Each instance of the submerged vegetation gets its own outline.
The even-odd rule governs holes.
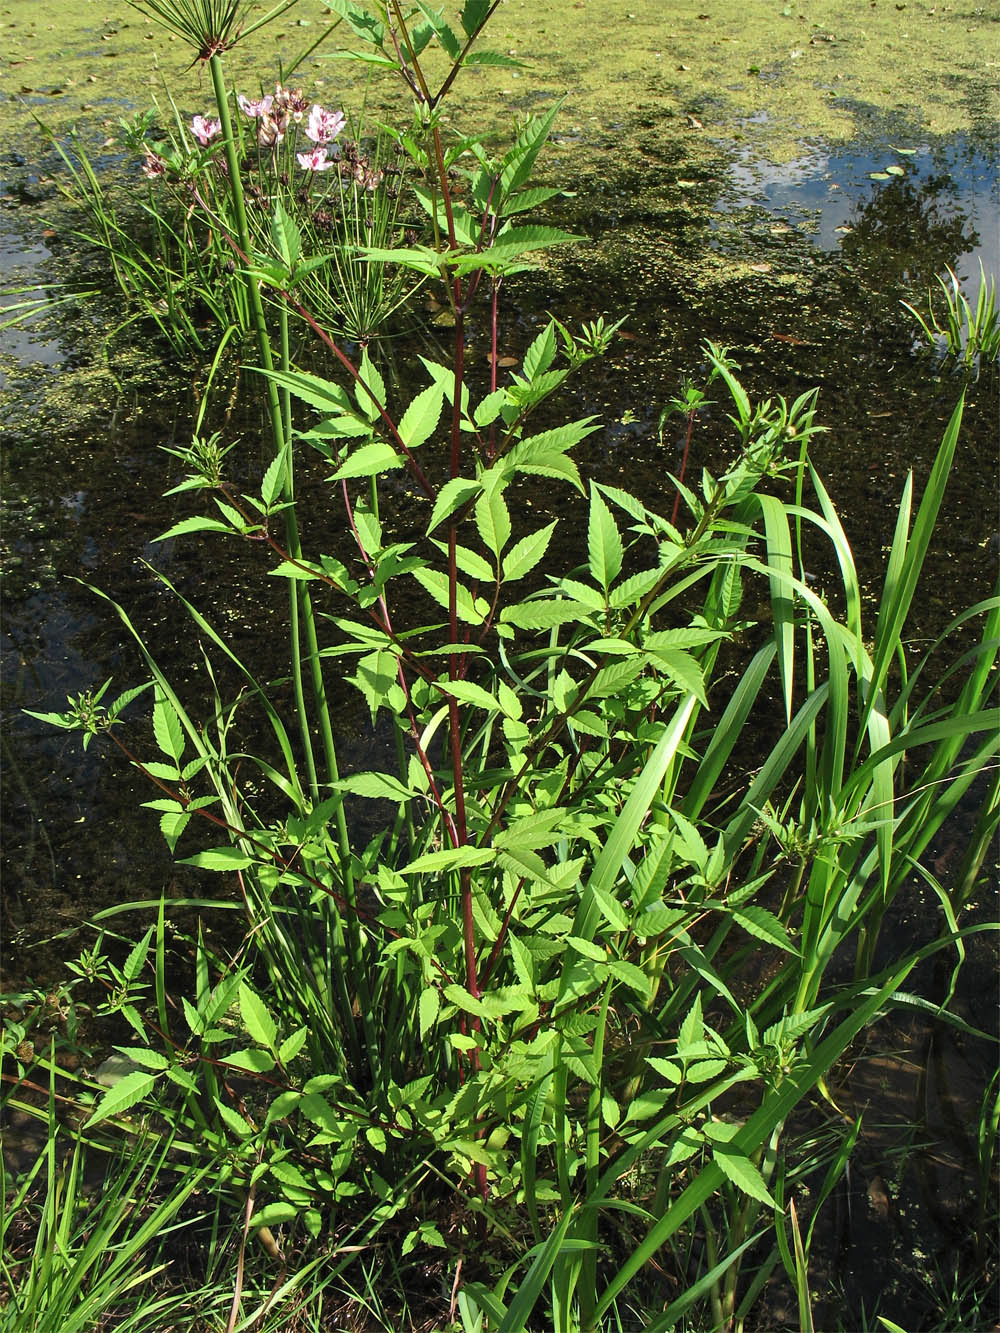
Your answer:
[[[634,488],[584,477],[574,453],[601,429],[581,388],[622,330],[617,311],[574,319],[557,310],[525,338],[505,300],[521,275],[582,238],[551,223],[561,191],[533,182],[560,108],[520,120],[509,144],[454,130],[442,109],[472,71],[519,68],[516,57],[482,46],[497,0],[466,0],[459,12],[334,0],[357,61],[401,83],[414,109],[408,124],[324,104],[285,82],[259,97],[229,85],[226,64],[245,6],[207,0],[135,0],[205,63],[215,103],[191,119],[142,117],[125,127],[147,197],[123,214],[78,143],[60,149],[129,310],[198,373],[199,404],[188,443],[167,445],[184,511],[158,541],[240,545],[259,565],[250,652],[227,631],[225,589],[206,607],[150,562],[202,669],[197,685],[164,667],[135,611],[98,589],[145,661],[145,679],[122,690],[97,682],[40,718],[135,771],[172,855],[215,876],[196,900],[167,896],[102,911],[58,990],[12,996],[2,1047],[6,1108],[42,1121],[46,1147],[21,1177],[6,1177],[0,1305],[9,1328],[416,1329],[486,1333],[761,1329],[766,1294],[781,1284],[802,1330],[839,1325],[813,1246],[862,1128],[838,1101],[837,1070],[880,1017],[905,1008],[977,1040],[986,1037],[948,1009],[971,943],[986,926],[969,916],[1000,818],[999,587],[915,648],[913,618],[964,421],[961,388],[930,467],[900,484],[883,580],[874,597],[858,575],[850,531],[810,456],[820,425],[815,392],[752,397],[731,351],[707,341],[703,369],[663,411],[683,422],[684,451],[666,509]],[[995,1280],[995,1085],[979,1101],[975,1255],[980,1286],[955,1294],[966,1317]],[[710,399],[725,404],[723,461],[692,478],[690,447]],[[946,875],[926,853],[959,807],[973,811],[973,834]],[[937,906],[933,931],[909,944],[890,926],[918,885]],[[348,763],[343,682],[361,699],[373,737],[364,763]],[[236,396],[264,423],[263,461],[231,428]],[[434,329],[394,355],[389,335],[420,323],[416,292],[433,299]],[[931,957],[947,976],[936,1005],[910,986]],[[583,415],[559,408],[575,389]]]

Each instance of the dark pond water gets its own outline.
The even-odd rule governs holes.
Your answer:
[[[656,445],[657,416],[686,376],[697,376],[706,337],[731,347],[752,395],[789,396],[820,386],[819,417],[831,430],[817,439],[813,457],[843,515],[863,576],[876,585],[907,469],[924,477],[964,381],[918,350],[900,298],[916,301],[947,264],[968,280],[1000,271],[998,186],[988,147],[968,139],[859,146],[831,152],[814,145],[780,168],[721,144],[712,163],[690,161],[650,129],[642,172],[618,163],[582,176],[577,198],[552,210],[552,219],[594,238],[593,246],[528,280],[512,308],[514,353],[522,351],[548,308],[563,316],[628,315],[625,334],[606,364],[570,390],[567,414],[600,413],[607,426],[577,454],[583,471],[649,495],[672,499],[664,474],[677,467],[679,438]],[[161,893],[198,893],[195,875],[173,865],[150,814],[137,808],[148,796],[117,760],[24,716],[23,708],[46,710],[113,675],[122,688],[145,675],[114,614],[74,579],[90,581],[123,603],[178,680],[194,679],[195,649],[184,613],[138,560],[148,558],[213,614],[240,653],[263,653],[262,674],[283,674],[280,649],[281,592],[242,550],[208,542],[152,544],[153,538],[190,507],[160,494],[177,479],[157,445],[188,442],[191,425],[190,395],[137,336],[114,344],[121,386],[99,374],[99,320],[82,307],[48,319],[41,332],[11,328],[0,335],[8,391],[3,403],[4,615],[2,644],[4,961],[7,988],[46,983],[71,942],[52,948],[45,941],[100,908]],[[965,433],[922,597],[922,634],[932,637],[961,607],[989,594],[996,569],[997,492],[996,371],[969,385]],[[42,239],[33,217],[13,205],[0,214],[0,262],[10,282],[49,282],[54,238]],[[886,1265],[895,1264],[918,1232],[923,1244],[946,1248],[955,1238],[930,1207],[937,1185],[913,1178],[908,1199],[910,1222],[897,1218],[878,1240]],[[988,952],[975,960],[961,1004],[975,1026],[994,1025]],[[709,411],[695,439],[692,467],[715,463],[726,434],[723,405]],[[873,1134],[859,1160],[855,1210],[899,1137]],[[372,743],[359,708],[344,700],[348,765],[363,763]],[[851,1223],[830,1246],[847,1246],[842,1275],[876,1244]],[[942,1055],[952,1082],[981,1078],[981,1058]],[[927,1030],[903,1026],[898,1042],[926,1064]],[[948,1182],[962,1181],[967,1150],[957,1141],[952,1161],[942,1169]],[[254,466],[256,421],[240,424],[248,471]],[[901,1108],[882,1103],[886,1121],[914,1122],[911,1099]],[[953,1115],[948,1088],[928,1103],[928,1116]],[[867,1090],[855,1081],[850,1096],[863,1101]]]

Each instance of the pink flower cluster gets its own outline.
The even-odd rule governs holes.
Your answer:
[[[274,94],[251,99],[239,94],[237,101],[241,110],[248,118],[259,122],[257,130],[258,142],[263,147],[272,147],[283,141],[291,124],[300,125],[310,105],[299,90],[288,90],[278,84]],[[345,120],[343,113],[329,111],[317,104],[313,104],[309,111],[304,133],[316,146],[308,152],[297,153],[297,160],[302,168],[311,172],[322,172],[332,168],[339,154],[336,148],[329,147],[344,128]]]
[[[250,100],[240,93],[237,100],[240,108],[250,119],[258,119],[270,114],[274,101],[273,95],[266,95],[258,100]]]
[[[283,141],[290,125],[301,123],[309,104],[299,90],[288,90],[277,84],[274,95],[266,95],[255,101],[240,94],[237,99],[241,110],[249,119],[259,121],[257,132],[259,144],[263,147],[272,147]]]
[[[191,124],[191,131],[203,147],[207,147],[211,141],[221,134],[221,124],[219,120],[209,119],[201,115],[194,115]]]
[[[305,132],[307,137],[318,146],[309,152],[296,154],[300,167],[311,172],[330,170],[335,164],[335,159],[340,156],[337,147],[329,147],[344,128],[345,118],[341,112],[332,112],[314,103],[310,111]],[[332,152],[333,160],[328,155]]]
[[[306,136],[318,145],[325,145],[331,142],[339,135],[345,124],[345,116],[340,112],[331,112],[314,103],[309,114],[306,131]]]
[[[313,172],[322,172],[333,168],[336,164],[335,160],[330,160],[327,155],[327,150],[325,146],[319,146],[307,153],[297,153],[296,157],[301,168]]]

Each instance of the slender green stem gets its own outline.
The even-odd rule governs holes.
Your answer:
[[[698,1209],[704,1225],[707,1267],[711,1271],[719,1264],[719,1254],[715,1234],[715,1225],[707,1208],[703,1205]],[[714,1328],[721,1331],[727,1326],[723,1309],[720,1283],[716,1280],[710,1288],[710,1298]]]
[[[293,687],[300,733],[306,765],[310,791],[314,804],[318,801],[319,789],[303,682],[301,646],[300,609],[302,594],[307,591],[299,580],[291,579],[289,583],[289,614],[292,651],[291,660]],[[286,502],[294,501],[294,457],[291,428],[291,395],[285,387],[280,390],[281,417],[285,443],[285,476],[283,496]],[[287,374],[290,369],[289,332],[287,306],[282,302],[279,307],[281,372]]]
[[[601,1166],[600,1131],[602,1109],[603,1077],[605,1070],[604,1051],[608,1012],[612,988],[610,980],[606,983],[594,1035],[593,1066],[597,1076],[588,1093],[585,1159],[586,1196],[588,1200],[596,1195]],[[595,1310],[596,1306],[598,1209],[596,1205],[584,1211],[581,1226],[582,1238],[590,1242],[591,1246],[582,1256],[578,1292],[581,1333],[596,1333]]]
[[[356,911],[356,891],[348,830],[342,800],[336,806],[334,817],[344,897],[350,908],[346,924],[350,970],[359,1001],[371,1069],[377,1081],[380,1058],[374,1031],[369,985],[364,964],[361,930]],[[328,780],[336,792],[340,776],[312,606],[307,588],[302,587],[294,629],[298,631],[300,621],[305,630],[307,659]],[[239,246],[245,256],[252,252],[239,164],[220,56],[212,54],[209,63],[220,121]],[[272,374],[265,375],[268,408],[276,452],[285,452],[289,457],[283,499],[293,499],[290,435]],[[247,271],[246,286],[261,365],[266,372],[273,372],[273,361],[258,283]],[[301,559],[302,551],[294,505],[284,508],[287,548],[292,559]],[[299,645],[293,641],[294,659],[300,659]]]

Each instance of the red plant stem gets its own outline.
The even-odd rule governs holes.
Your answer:
[[[429,783],[430,790],[447,829],[449,838],[453,847],[457,847],[459,843],[458,834],[454,818],[445,805],[440,793],[427,754],[419,740],[419,729],[414,712],[410,692],[401,661],[397,659],[397,666],[401,687],[404,691],[411,734],[415,749]]]
[[[695,416],[695,410],[691,409],[688,413],[687,430],[679,477],[679,481],[683,483],[685,475],[692,435]],[[674,504],[671,517],[671,525],[676,526],[681,496],[679,487],[676,491]]]
[[[491,297],[490,322],[490,389],[491,393],[497,389],[498,355],[498,308],[501,280],[498,276],[493,278]],[[492,465],[496,458],[497,440],[496,424],[494,420],[490,425],[489,446],[489,461]]]
[[[425,80],[417,54],[414,50],[398,0],[392,0],[392,10],[407,49],[407,56],[403,55],[395,29],[390,22],[388,29],[397,58],[397,68],[417,99],[430,107],[433,103],[432,96]]]
[[[496,941],[481,972],[482,983],[484,986],[492,974],[508,934],[511,917],[516,903],[526,881],[526,877],[521,877],[504,916],[503,922]]]
[[[488,23],[502,0],[493,0],[492,4],[473,33],[468,39],[459,56],[453,63],[451,69],[435,95],[429,100],[432,107],[438,104],[449,90],[463,64],[464,58],[480,34]],[[398,4],[394,7],[398,9]]]
[[[498,568],[490,609],[483,623],[483,629],[477,641],[481,644],[484,642],[489,631],[492,627],[496,612],[501,590],[501,570]]]
[[[451,479],[459,475],[461,456],[461,421],[464,368],[464,314],[461,279],[456,275],[452,282],[452,301],[455,318],[455,348],[450,469]],[[481,994],[477,976],[475,925],[472,902],[471,869],[467,866],[460,868],[460,893],[466,972],[466,989],[476,999]],[[464,796],[464,781],[458,701],[452,696],[449,700],[449,722],[458,845],[467,844],[468,836]],[[439,129],[434,126],[433,139],[438,178],[447,221],[449,249],[457,249],[457,242],[451,198]],[[457,522],[453,514],[449,527],[449,624],[452,644],[458,643],[457,598]],[[484,1201],[488,1198],[487,1172],[484,1163],[474,1163],[471,1176],[478,1193]],[[449,656],[449,680],[460,678],[463,665],[452,652]],[[478,1050],[474,1047],[469,1056],[473,1073],[480,1069]],[[471,1025],[474,1032],[481,1027],[478,1017],[473,1017]],[[394,7],[398,14],[398,0],[394,0]]]
[[[460,845],[454,820],[444,803],[436,783],[431,765],[419,739],[419,730],[413,708],[409,686],[403,665],[403,653],[397,659],[397,672],[406,703],[412,740],[428,781],[430,790],[447,828],[453,846]],[[357,546],[370,577],[374,578],[374,569],[364,548],[355,521],[346,479],[341,484],[348,522]],[[397,643],[391,624],[391,618],[384,592],[377,600],[382,610],[382,626],[393,642]],[[411,663],[428,681],[433,674],[420,667],[420,663]]]

